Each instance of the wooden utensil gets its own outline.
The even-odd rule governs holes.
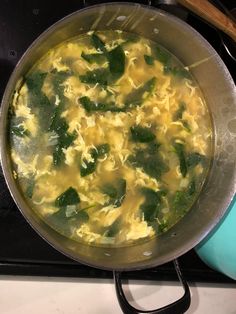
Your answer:
[[[236,42],[236,23],[231,19],[224,14],[208,1],[206,0],[178,0],[177,2],[191,11],[195,13],[200,16],[207,21],[224,32],[228,35]]]

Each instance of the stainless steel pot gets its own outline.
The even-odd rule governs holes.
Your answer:
[[[236,156],[236,93],[233,81],[226,67],[216,52],[201,35],[184,22],[170,15],[156,9],[132,3],[110,3],[86,8],[69,15],[52,26],[41,35],[27,50],[17,65],[8,83],[2,100],[0,130],[2,167],[8,186],[15,201],[24,216],[34,229],[49,243],[60,252],[79,262],[99,268],[113,270],[136,270],[159,265],[170,261],[183,254],[199,243],[220,220],[231,201],[235,192],[236,178],[235,170]],[[8,109],[15,87],[23,76],[42,55],[55,45],[73,36],[92,30],[104,30],[106,29],[119,29],[129,32],[133,32],[158,42],[169,50],[181,60],[183,64],[190,67],[191,71],[201,88],[211,112],[214,129],[214,154],[208,179],[198,199],[190,211],[172,228],[162,235],[145,243],[121,248],[105,248],[85,245],[66,238],[59,234],[42,221],[29,206],[19,190],[13,176],[9,152],[7,125],[7,117]]]

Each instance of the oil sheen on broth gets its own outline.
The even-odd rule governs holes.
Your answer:
[[[49,51],[31,70],[22,81],[15,91],[9,113],[10,142],[14,176],[29,204],[46,223],[65,236],[94,245],[117,246],[129,245],[136,241],[146,240],[167,231],[173,225],[189,210],[201,189],[209,167],[212,134],[210,116],[199,88],[190,74],[173,55],[157,44],[137,35],[116,31],[103,31],[81,35],[63,43]]]

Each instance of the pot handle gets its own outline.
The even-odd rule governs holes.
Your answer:
[[[184,278],[179,266],[178,260],[176,258],[173,262],[176,271],[180,282],[182,285],[184,289],[184,294],[181,298],[174,302],[170,304],[155,310],[149,310],[147,311],[139,310],[130,305],[126,298],[122,287],[121,276],[122,272],[116,271],[113,272],[114,278],[117,297],[121,308],[124,314],[145,314],[143,313],[151,314],[181,314],[186,312],[190,305],[191,301],[190,290],[188,285]]]

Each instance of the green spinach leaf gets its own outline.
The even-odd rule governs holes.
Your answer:
[[[83,75],[79,75],[80,80],[82,83],[96,85],[94,84],[99,84],[103,86],[107,86],[110,78],[110,71],[106,68],[100,68],[92,71],[88,71]]]
[[[179,109],[174,113],[173,118],[174,121],[181,120],[184,112],[186,110],[186,106],[185,102],[181,101],[179,104]]]
[[[27,197],[31,199],[32,198],[35,186],[35,182],[34,179],[30,179],[28,182],[25,194]]]
[[[91,42],[94,47],[99,51],[101,51],[105,53],[107,52],[105,45],[105,43],[101,40],[99,36],[94,33],[91,36]]]
[[[30,135],[30,134],[29,130],[26,129],[22,126],[24,125],[20,125],[16,126],[11,126],[10,129],[10,133],[19,137],[31,136]]]
[[[65,157],[63,150],[63,149],[60,145],[56,145],[53,151],[53,164],[54,166],[58,166],[64,161]]]
[[[79,210],[76,208],[70,212],[67,206],[62,206],[64,207],[60,207],[58,211],[47,217],[47,218],[51,223],[55,224],[55,226],[59,224],[64,231],[65,229],[65,235],[70,235],[71,233],[71,226],[73,226],[77,227],[83,223],[87,222],[89,220],[89,216],[85,209],[79,209]],[[74,204],[72,205],[76,205],[78,204]]]
[[[61,146],[62,147],[66,149],[67,148],[71,145],[76,138],[77,136],[76,132],[71,133],[67,132],[65,133],[59,137],[59,143]]]
[[[53,107],[47,96],[46,96],[42,90],[42,87],[45,79],[47,75],[47,73],[37,72],[33,72],[35,73],[32,73],[27,77],[25,81],[28,88],[29,100],[29,106],[33,109],[33,113],[36,108],[39,112],[38,117],[39,115],[39,122],[42,130],[47,130],[48,128],[49,121],[48,117],[52,114],[51,113]]]
[[[63,150],[64,149],[68,148],[73,142],[76,138],[77,137],[76,133],[71,134],[71,133],[66,132],[64,133],[59,134],[58,140],[58,144],[55,147],[53,151],[53,164],[56,166],[58,166],[64,161],[65,157]]]
[[[66,132],[69,127],[68,123],[67,123],[65,118],[60,117],[60,111],[57,110],[57,106],[52,115],[50,121],[49,131],[55,131],[58,135],[62,135]]]
[[[196,185],[194,179],[190,182],[190,183],[188,187],[188,188],[187,192],[189,196],[191,196],[195,194],[196,190]]]
[[[117,180],[116,180],[114,184],[107,184],[102,187],[102,192],[110,197],[110,201],[109,201],[108,205],[114,205],[114,207],[120,207],[122,204],[124,200],[126,193],[126,180],[122,178],[121,178]]]
[[[62,108],[62,104],[64,100],[64,89],[61,85],[65,78],[72,74],[67,72],[66,72],[53,70],[50,74],[46,73],[35,72],[30,75],[26,80],[26,82],[29,92],[30,104],[32,104],[34,111],[36,106],[39,111],[39,121],[42,130],[47,130],[50,128],[51,120],[53,119],[55,108],[49,100],[47,96],[42,92],[42,87],[45,79],[47,75],[50,75],[53,87],[54,93],[60,97],[60,104],[58,107]]]
[[[154,54],[156,59],[162,63],[164,67],[163,70],[164,74],[170,74],[180,79],[186,78],[190,78],[190,74],[189,71],[188,71],[182,67],[176,66],[173,65],[171,54],[167,51],[160,47],[156,47],[154,50]]]
[[[67,130],[69,126],[64,118],[60,118],[62,113],[65,108],[66,102],[66,98],[64,95],[64,88],[63,84],[66,79],[72,75],[72,71],[58,71],[54,69],[51,73],[52,78],[51,79],[52,84],[55,95],[58,95],[60,101],[59,105],[55,106],[54,107],[52,113],[51,111],[51,116],[49,129],[50,131],[54,131],[60,135],[63,135]]]
[[[160,47],[156,47],[155,52],[155,56],[157,60],[161,62],[165,66],[169,64],[171,60],[171,55],[167,51]]]
[[[92,156],[94,157],[101,158],[105,156],[105,154],[109,153],[110,149],[110,148],[109,144],[105,143],[106,144],[102,144],[95,147],[97,148],[94,150],[93,149]]]
[[[189,132],[191,132],[191,129],[188,122],[189,121],[183,120],[183,114],[186,109],[186,103],[182,101],[179,104],[179,109],[174,113],[173,117],[173,121],[177,121],[179,120],[182,124],[185,129]]]
[[[57,94],[60,98],[60,99],[65,97],[64,94],[64,88],[62,85],[67,78],[71,76],[72,76],[73,73],[70,71],[58,71],[55,69],[51,71],[52,81],[51,79],[52,84],[55,94]]]
[[[150,65],[154,65],[154,58],[153,57],[148,55],[144,55],[144,59],[146,63],[146,64]]]
[[[99,84],[103,86],[106,86],[113,83],[123,75],[125,70],[125,54],[123,49],[121,45],[119,45],[110,51],[107,51],[105,44],[94,32],[91,37],[91,43],[98,51],[103,53],[97,54],[87,54],[82,53],[82,57],[87,61],[91,63],[95,62],[98,63],[105,61],[105,57],[107,60],[109,65],[108,68],[102,68],[91,71],[86,72],[86,74],[78,76],[82,83],[89,84]]]
[[[185,177],[187,173],[188,170],[187,165],[185,154],[185,152],[184,145],[180,143],[174,143],[174,148],[175,152],[177,155],[179,159],[180,166],[180,170],[183,177]]]
[[[191,153],[187,156],[186,163],[187,161],[187,165],[190,169],[190,167],[194,167],[200,163],[204,164],[204,163],[206,160],[206,156],[203,155],[197,152],[192,152],[194,153]]]
[[[117,218],[113,223],[112,225],[108,227],[108,228],[105,232],[104,236],[107,237],[113,237],[120,231],[121,223],[121,218]]]
[[[186,192],[187,191],[178,191],[175,193],[174,202],[173,202],[175,210],[182,210],[187,207],[189,202],[189,198]]]
[[[64,207],[68,205],[74,205],[79,203],[80,201],[79,195],[78,195],[77,191],[73,187],[69,187],[68,189],[56,198],[55,202],[55,206],[58,207]]]
[[[69,147],[77,137],[76,132],[72,133],[67,132],[69,126],[65,118],[61,117],[61,114],[63,106],[60,106],[60,105],[55,108],[50,120],[49,131],[54,131],[58,136],[58,141],[57,145],[53,148],[53,163],[55,166],[59,166],[64,160],[64,155],[63,148],[65,149]]]
[[[85,223],[86,222],[89,220],[89,217],[88,213],[84,210],[79,210],[76,215],[75,217],[81,222]]]
[[[25,81],[27,85],[28,88],[32,94],[36,94],[36,97],[39,91],[41,91],[44,81],[47,75],[47,73],[45,72],[33,72],[27,77]]]
[[[189,208],[189,207],[192,203],[196,194],[196,185],[194,179],[190,182],[190,183],[188,187],[186,189],[179,191],[176,192],[173,201],[173,208],[177,211],[183,212]]]
[[[126,98],[125,103],[127,108],[131,108],[133,107],[142,105],[143,101],[144,101],[151,95],[155,88],[156,84],[156,79],[157,78],[153,77],[142,85],[141,87],[135,90],[126,96]]]
[[[160,221],[162,222],[158,223],[157,229],[157,233],[161,234],[162,233],[166,231],[167,231],[168,227],[169,227],[167,221],[163,220],[165,221]]]
[[[149,225],[156,221],[156,219],[161,208],[162,202],[162,196],[166,195],[166,192],[164,191],[157,191],[157,192],[149,188],[142,188],[142,192],[145,197],[145,201],[144,202],[140,207],[141,212],[144,216],[145,221],[147,221]]]
[[[89,161],[85,159],[83,161],[80,166],[80,175],[83,177],[95,172],[97,166],[98,158],[101,158],[105,156],[105,154],[109,153],[110,148],[109,144],[102,144],[98,146],[97,147],[90,150],[91,157],[93,158],[93,161]]]
[[[119,45],[108,53],[107,58],[108,56],[109,68],[110,72],[112,76],[112,81],[116,80],[121,77],[124,73],[125,69],[125,54],[122,47]]]
[[[120,207],[122,204],[125,198],[126,194],[126,180],[124,179],[119,179],[116,184],[117,194],[116,198],[114,199],[114,203],[113,203],[115,207]]]
[[[138,142],[145,143],[153,141],[156,137],[155,136],[149,128],[138,126],[134,126],[130,128],[131,133],[131,137],[133,141]]]
[[[128,160],[131,165],[135,167],[142,168],[145,173],[149,175],[149,176],[158,180],[161,178],[162,174],[169,170],[168,166],[166,165],[158,153],[159,152],[153,153],[148,148],[143,150],[140,149],[136,150],[135,154],[128,157]]]
[[[117,189],[113,186],[115,185],[110,184],[106,184],[101,188],[103,189],[101,189],[104,194],[108,195],[111,199],[115,199],[117,196]]]
[[[80,101],[80,102],[86,111],[90,113],[91,112],[99,112],[97,111],[104,112],[110,111],[113,112],[122,112],[126,110],[123,108],[117,107],[115,103],[113,102],[106,103],[96,102],[91,101],[89,97],[85,96],[84,96],[79,99]]]
[[[79,77],[81,82],[87,84],[99,84],[103,86],[106,86],[112,83],[113,83],[124,74],[125,66],[125,55],[123,50],[121,46],[118,46],[112,50],[111,51],[106,53],[106,56],[109,64],[109,68],[102,68],[96,69],[92,71],[87,71],[84,75],[80,75]]]
[[[106,55],[102,53],[84,54],[86,53],[82,52],[81,57],[89,63],[91,64],[95,63],[100,64],[104,63],[106,60]]]
[[[91,161],[84,160],[80,167],[80,171],[81,177],[84,177],[95,172],[97,165],[97,160]]]
[[[45,94],[41,90],[45,79],[47,75],[47,73],[43,72],[34,72],[27,77],[25,81],[28,88],[28,92],[29,92],[31,106],[36,106],[40,108],[42,111],[42,106],[44,111],[46,107],[51,107],[51,104],[49,100]]]
[[[53,162],[54,166],[58,166],[64,161],[65,157],[63,150],[64,149],[68,148],[73,142],[76,138],[78,136],[74,133],[72,134],[67,132],[65,133],[60,135],[58,139],[58,144],[54,147],[53,154]]]
[[[181,120],[182,124],[187,131],[188,132],[190,133],[191,131],[191,129],[189,125],[188,121],[184,120]]]
[[[162,144],[158,143],[155,139],[155,141],[149,142],[147,147],[146,149],[148,153],[152,155],[153,154],[159,153],[158,152],[158,150],[161,145]]]

